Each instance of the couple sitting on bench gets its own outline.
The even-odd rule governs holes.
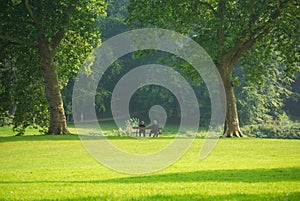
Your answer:
[[[160,132],[161,128],[160,130],[157,120],[153,120],[153,124],[151,125],[149,126],[151,127],[146,127],[144,121],[142,121],[140,122],[138,128],[139,126],[139,136],[141,137],[143,133],[143,137],[145,137],[146,133],[146,129],[151,129],[149,135],[149,137],[151,137],[153,133],[153,137],[158,137],[158,134],[162,133]]]

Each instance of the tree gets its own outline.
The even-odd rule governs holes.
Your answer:
[[[174,66],[174,62],[168,62],[169,59],[174,59],[169,54],[159,51],[138,51],[119,58],[105,73],[105,76],[103,76],[98,86],[97,92],[100,96],[96,96],[95,103],[97,114],[100,120],[104,117],[111,117],[110,103],[111,95],[115,85],[128,71],[132,70],[132,67],[137,66],[156,63],[164,65],[172,65],[172,67],[179,71],[184,69],[175,67],[177,66],[188,65],[187,62],[182,61],[179,65],[178,57]],[[156,86],[145,86],[141,89],[136,91],[130,102],[130,110],[132,117],[137,117],[146,121],[149,121],[149,110],[151,106],[158,104],[163,106],[167,113],[169,122],[177,122],[180,117],[180,112],[178,103],[174,97],[174,95],[164,88]],[[129,3],[129,0],[123,0],[113,1],[109,0],[107,7],[107,16],[97,22],[101,28],[101,36],[103,40],[110,38],[129,29],[126,23],[126,17],[128,17],[127,7]],[[189,76],[185,76],[192,86],[198,88],[203,85],[202,89],[195,91],[198,97],[202,97],[198,100],[201,111],[201,119],[200,126],[203,126],[209,123],[210,115],[210,107],[206,107],[210,104],[209,96],[203,92],[208,93],[204,82],[192,82]],[[69,96],[64,96],[64,103],[66,106],[66,100]],[[65,87],[63,95],[68,93]],[[71,100],[69,100],[67,104],[71,104]],[[105,89],[107,91],[100,92]],[[70,85],[73,82],[69,82]],[[70,89],[73,87],[67,87]]]
[[[292,117],[296,119],[300,120],[300,72],[299,70],[296,81],[292,84],[292,88],[291,89],[293,93],[286,101],[285,99],[285,108]]]
[[[67,78],[76,73],[84,60],[94,47],[100,43],[100,38],[99,30],[94,25],[95,19],[104,14],[105,14],[105,5],[104,0],[85,0],[81,1],[75,0],[61,1],[63,0],[55,1],[11,0],[3,0],[0,5],[2,9],[0,16],[1,27],[0,32],[0,43],[1,47],[8,46],[18,46],[27,48],[29,57],[37,57],[38,61],[33,60],[31,66],[37,66],[42,75],[44,84],[46,100],[47,100],[50,119],[48,134],[65,134],[69,133],[66,124],[65,113],[61,96],[61,87],[67,83]],[[21,53],[19,49],[12,53],[17,55]],[[18,66],[22,60],[18,63],[14,63]],[[14,62],[14,57],[11,62]]]
[[[8,116],[13,117],[12,121],[6,123],[14,124],[13,130],[17,131],[17,135],[23,135],[27,126],[39,127],[41,132],[45,132],[49,124],[49,116],[47,113],[47,103],[43,86],[43,81],[41,73],[38,67],[31,63],[38,63],[38,58],[33,49],[17,46],[11,46],[6,49],[5,54],[6,59],[0,65],[1,70],[0,75],[0,85],[2,89],[0,93],[0,97],[1,101],[0,106],[0,111],[3,117]],[[17,52],[19,54],[12,54]],[[18,67],[15,66],[16,63]]]
[[[279,122],[286,114],[284,108],[284,100],[292,94],[292,91],[290,91],[290,85],[285,79],[284,75],[286,74],[280,71],[283,70],[277,67],[273,67],[270,65],[276,65],[276,62],[269,61],[266,69],[268,72],[263,77],[263,83],[254,82],[248,78],[247,73],[247,67],[243,66],[239,66],[235,69],[234,76],[236,77],[234,81],[235,83],[235,91],[237,99],[237,104],[238,112],[240,120],[240,124],[245,125],[255,125],[259,124],[270,123],[274,124]]]
[[[226,119],[224,125],[224,136],[229,137],[235,136],[242,137],[243,135],[240,129],[234,89],[233,71],[238,62],[248,63],[247,56],[252,54],[250,61],[256,65],[251,65],[251,69],[249,75],[262,82],[263,75],[269,71],[264,71],[264,61],[268,61],[273,56],[288,78],[300,68],[295,64],[299,59],[299,48],[294,44],[299,44],[299,35],[298,31],[299,17],[298,13],[299,5],[298,1],[280,0],[276,1],[272,0],[265,0],[259,1],[249,0],[243,1],[229,0],[199,1],[189,0],[172,0],[165,1],[131,0],[129,7],[130,16],[128,21],[133,26],[143,27],[156,26],[163,28],[171,29],[188,35],[204,47],[213,59],[221,75],[225,89],[227,104]],[[263,48],[263,52],[258,52]]]

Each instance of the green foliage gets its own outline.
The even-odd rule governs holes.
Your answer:
[[[208,1],[178,0],[161,1],[131,0],[128,8],[130,15],[127,22],[133,27],[156,27],[174,30],[189,36],[201,45],[209,54],[216,64],[220,71],[225,76],[237,86],[238,82],[242,82],[238,94],[240,113],[242,116],[242,122],[249,123],[262,122],[280,115],[284,96],[290,93],[289,92],[286,85],[291,83],[295,77],[295,73],[300,70],[299,65],[299,4],[295,1],[252,1],[252,0],[240,1],[232,0],[228,1],[216,0]],[[231,71],[237,67],[244,68],[232,78]],[[191,77],[195,72],[187,70]],[[235,105],[235,102],[226,105]],[[184,69],[188,66],[180,66]],[[235,65],[239,62],[240,65]]]
[[[126,128],[131,127],[138,126],[140,121],[138,118],[134,117],[130,118],[130,119],[125,121]]]
[[[281,115],[278,121],[271,121],[263,123],[249,125],[245,126],[242,128],[245,133],[249,134],[249,136],[259,138],[270,138],[291,139],[300,139],[300,123],[291,121],[286,115]]]
[[[124,133],[124,134],[128,136],[132,136],[134,131],[132,128],[133,127],[137,127],[139,125],[140,121],[138,118],[134,117],[131,118],[125,121],[125,126],[124,130],[121,129],[123,128],[119,128],[119,134],[122,134],[122,130]]]
[[[294,83],[292,83],[291,89],[292,93],[285,101],[285,108],[284,108],[291,117],[292,118],[300,120],[300,70],[297,77],[297,78]]]
[[[106,40],[107,39],[123,32],[127,30],[127,26],[125,22],[125,18],[128,16],[127,7],[129,3],[129,0],[116,0],[118,1],[112,0],[108,0],[107,9],[107,16],[105,17],[99,18],[97,21],[97,26],[103,27],[102,28],[101,36],[102,40]]]
[[[13,121],[13,115],[9,114],[9,113],[8,111],[4,111],[0,113],[0,127],[7,126],[11,125]]]
[[[253,125],[247,126],[242,128],[243,132],[247,134],[249,133],[249,136],[259,138],[270,138],[289,139],[300,139],[300,128],[299,124],[291,125],[262,124],[256,124],[258,125]]]
[[[274,1],[270,0],[266,1],[240,1],[232,0],[223,2],[219,0],[197,2],[192,0],[178,0],[158,1],[136,0],[131,0],[128,8],[130,15],[127,22],[133,27],[150,27],[148,26],[170,29],[188,35],[200,44],[209,54],[215,60],[218,52],[223,51],[227,53],[232,49],[237,48],[237,44],[248,40],[252,38],[258,37],[257,46],[263,47],[266,51],[256,52],[255,59],[259,55],[264,55],[266,52],[271,53],[270,49],[273,48],[276,52],[280,54],[281,61],[288,61],[287,63],[293,65],[289,70],[295,71],[295,60],[299,59],[296,46],[299,42],[298,30],[299,20],[298,12],[299,6],[295,1],[286,2]],[[224,41],[220,42],[221,38],[218,32],[221,28],[224,33]],[[271,33],[262,33],[271,28]],[[274,19],[277,14],[281,15],[279,19]],[[269,54],[264,58],[269,58]],[[261,38],[264,41],[260,42]]]
[[[31,125],[36,128],[39,127],[41,132],[45,132],[49,121],[48,110],[48,106],[46,101],[41,72],[37,66],[31,64],[38,62],[38,58],[36,55],[35,50],[25,47],[17,46],[12,46],[8,52],[7,57],[8,60],[2,66],[6,72],[0,75],[2,77],[7,79],[2,79],[1,85],[3,83],[4,90],[0,94],[4,101],[0,104],[8,118],[12,118],[12,125],[14,125],[14,129],[18,135],[22,135],[27,127]],[[18,54],[11,54],[14,52],[18,52]]]
[[[10,107],[16,108],[14,115],[14,122],[15,130],[22,134],[27,126],[32,125],[35,127],[40,127],[44,132],[49,123],[48,104],[45,99],[44,83],[43,76],[40,67],[41,51],[44,51],[41,41],[46,40],[48,46],[52,52],[48,51],[47,53],[50,58],[54,56],[54,61],[56,68],[56,73],[59,79],[60,88],[66,85],[69,79],[73,77],[78,71],[85,59],[96,46],[100,45],[100,28],[94,25],[97,18],[105,15],[106,4],[103,0],[67,1],[34,1],[29,0],[23,1],[8,1],[1,1],[0,5],[3,11],[0,15],[0,48],[1,46],[0,65],[3,68],[7,68],[7,64],[13,68],[9,71],[12,75],[10,81],[4,84],[0,80],[0,86],[5,86],[6,90],[0,90],[1,97],[6,97],[5,102],[1,103],[3,110],[10,111]],[[4,77],[1,71],[0,76]]]
[[[259,79],[261,81],[254,82],[251,79],[250,81],[247,73],[249,66],[241,64],[236,68],[235,73],[235,83],[239,113],[240,120],[242,125],[249,124],[258,124],[266,122],[270,122],[274,120],[278,120],[281,115],[285,113],[283,109],[284,105],[284,99],[293,93],[289,89],[289,82],[285,79],[283,70],[279,67],[269,67],[272,65],[272,61],[269,61],[269,65],[266,64],[265,68],[268,73],[264,75],[261,74]]]
[[[69,25],[65,35],[61,43],[58,47],[55,57],[55,61],[57,62],[57,70],[59,77],[61,86],[66,86],[66,85],[70,78],[74,78],[78,71],[92,51],[98,46],[101,45],[101,27],[96,24],[97,20],[101,17],[105,17],[106,13],[105,11],[106,7],[106,3],[102,0],[88,0],[84,1],[80,1],[76,9],[72,14]]]

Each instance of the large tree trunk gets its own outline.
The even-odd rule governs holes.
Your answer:
[[[48,103],[48,107],[50,115],[50,125],[48,130],[48,134],[69,134],[67,127],[64,109],[58,81],[58,78],[54,62],[54,51],[50,44],[44,40],[39,40],[39,51],[41,59],[41,68],[43,75],[45,86],[46,98]]]
[[[244,136],[241,131],[239,126],[239,122],[236,104],[236,100],[234,92],[234,86],[232,80],[232,72],[233,68],[223,64],[224,65],[219,65],[218,68],[222,78],[225,90],[226,98],[226,117],[224,127],[224,131],[223,136],[226,137],[234,137],[232,136],[242,137]]]

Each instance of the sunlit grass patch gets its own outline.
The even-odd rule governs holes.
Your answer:
[[[77,135],[68,135],[66,136],[34,136],[12,137],[1,137],[0,144],[0,200],[141,200],[280,200],[299,200],[300,196],[300,141],[292,140],[246,139],[221,139],[211,154],[204,160],[199,160],[199,152],[204,140],[196,139],[186,154],[178,161],[166,169],[150,174],[137,175],[125,174],[111,170],[101,165],[90,156],[81,143]],[[133,138],[119,138],[110,139],[116,146],[129,152],[136,152],[137,150],[141,153],[166,146],[172,140],[167,138],[142,140]]]

